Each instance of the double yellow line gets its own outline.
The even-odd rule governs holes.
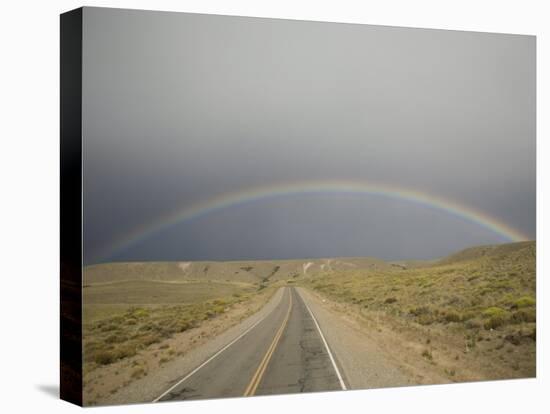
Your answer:
[[[276,334],[272,342],[262,360],[250,382],[245,391],[244,396],[250,396],[254,395],[261,381],[266,370],[270,360],[275,350],[287,324],[289,319],[292,307],[292,293],[289,292],[290,298],[290,302],[288,310],[285,318],[282,324]]]

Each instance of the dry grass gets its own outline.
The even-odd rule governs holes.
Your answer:
[[[198,303],[218,297],[224,297],[242,293],[243,289],[253,290],[252,284],[207,281],[203,282],[173,282],[134,280],[90,285],[84,288],[84,304],[88,306],[97,304],[106,305],[136,305],[147,304],[151,305],[162,304]]]
[[[502,369],[496,371],[513,377],[535,376],[536,321],[535,282],[535,242],[526,242],[493,247],[473,248],[449,257],[431,266],[409,269],[397,268],[376,271],[356,270],[320,273],[314,277],[302,279],[301,283],[335,301],[352,305],[356,312],[367,318],[379,320],[381,314],[386,324],[395,330],[416,329],[419,344],[426,340],[425,333],[430,332],[448,339],[443,347],[453,352],[476,352],[480,358],[492,361]],[[427,350],[420,356],[432,361],[431,351]]]
[[[136,355],[139,351],[181,332],[200,326],[203,321],[217,317],[227,311],[232,305],[247,300],[256,288],[247,285],[210,282],[198,283],[172,283],[149,281],[126,281],[122,282],[88,286],[84,291],[84,372],[91,372],[99,366],[108,365],[120,360]]]
[[[126,264],[102,265],[89,269],[88,285],[84,289],[84,351],[85,395],[87,404],[100,403],[132,382],[157,370],[160,366],[200,345],[264,304],[280,283],[303,285],[332,300],[361,319],[374,335],[384,336],[393,353],[406,355],[410,367],[419,367],[417,360],[452,381],[535,376],[536,315],[535,286],[535,242],[469,249],[436,263],[402,263],[397,266],[373,259],[353,258],[331,259],[311,259],[314,264],[304,271],[304,261],[290,261],[195,263],[183,266],[177,263]],[[126,280],[135,276],[139,280]]]
[[[105,342],[103,351],[107,351],[107,364],[100,364],[93,360],[93,354],[89,354],[85,362],[84,389],[84,405],[111,404],[115,402],[117,393],[139,380],[145,380],[170,364],[172,360],[183,357],[192,350],[203,345],[230,327],[235,325],[261,308],[272,296],[277,289],[276,285],[258,291],[258,286],[248,287],[239,286],[239,291],[225,297],[215,297],[221,292],[212,289],[211,298],[203,302],[193,303],[141,305],[102,305],[117,312],[110,316],[97,319],[89,318],[85,341],[89,346],[93,342],[100,346],[98,338]],[[195,317],[191,328],[178,332],[170,333],[177,324],[178,316],[186,319]],[[118,350],[127,350],[133,348],[137,353],[131,357],[132,351],[113,362],[113,353],[115,357],[121,356]],[[106,332],[94,331],[103,327],[112,326]],[[105,313],[93,312],[94,316]],[[141,329],[149,332],[143,333]]]

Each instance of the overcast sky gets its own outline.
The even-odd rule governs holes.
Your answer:
[[[432,194],[475,208],[535,238],[535,37],[525,36],[279,20],[88,8],[84,12],[83,68],[84,256],[85,263],[115,260],[265,259],[340,256],[376,256],[384,259],[435,258],[467,246],[507,241],[500,235],[444,212],[382,196],[322,194],[281,196],[227,208],[166,228],[119,252],[108,251],[114,241],[172,211],[216,196],[253,187],[310,180],[347,180],[386,183]]]

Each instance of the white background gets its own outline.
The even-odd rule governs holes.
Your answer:
[[[0,410],[5,413],[20,412],[60,413],[74,412],[80,409],[57,399],[59,364],[58,292],[59,160],[59,14],[82,5],[179,11],[434,28],[500,32],[537,35],[538,198],[537,202],[538,244],[537,300],[538,308],[538,360],[537,379],[440,386],[432,386],[273,397],[114,407],[93,409],[100,412],[172,413],[184,411],[188,413],[224,412],[254,413],[358,411],[362,412],[481,413],[511,413],[540,412],[550,405],[549,357],[544,352],[549,332],[543,329],[547,316],[548,284],[543,279],[549,268],[544,232],[549,228],[542,212],[548,205],[548,187],[549,169],[548,135],[550,52],[549,14],[545,7],[546,1],[422,0],[349,1],[345,0],[321,1],[278,0],[116,1],[14,1],[2,3],[0,19],[1,120],[0,147],[0,318]]]

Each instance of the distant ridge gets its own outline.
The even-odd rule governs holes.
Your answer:
[[[536,241],[523,241],[525,242],[520,242],[492,245],[486,245],[471,247],[450,255],[439,260],[435,264],[440,265],[453,264],[453,263],[476,260],[484,257],[497,259],[501,256],[509,256],[526,254],[535,257],[536,249]]]
[[[372,257],[349,257],[279,260],[235,261],[196,261],[152,262],[120,262],[91,265],[84,268],[84,285],[136,280],[175,282],[196,281],[216,281],[258,284],[304,276],[310,276],[324,272],[338,272],[350,270],[397,270],[444,265],[475,260],[486,257],[497,260],[500,256],[529,255],[535,256],[536,245],[534,241],[478,246],[465,249],[438,260],[413,260],[388,262]]]
[[[212,261],[166,262],[131,262],[109,263],[92,265],[84,267],[84,284],[104,283],[131,280],[172,281],[220,281],[250,283],[262,283],[310,275],[320,272],[339,271],[355,269],[372,270],[384,270],[392,268],[390,264],[380,259],[365,257],[347,257],[340,258],[242,261]]]

